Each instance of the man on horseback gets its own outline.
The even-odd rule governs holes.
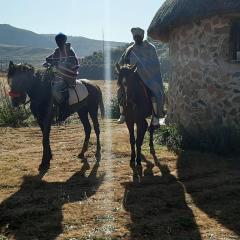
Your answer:
[[[66,43],[67,41],[67,37],[64,33],[60,33],[56,35],[55,40],[58,47],[51,55],[46,58],[46,62],[42,66],[48,67],[49,65],[56,67],[55,78],[52,84],[52,93],[55,100],[59,106],[59,110],[58,121],[64,121],[68,115],[68,97],[69,99],[68,87],[73,87],[76,83],[76,79],[78,74],[79,64],[78,60],[74,51],[72,48],[70,43]]]
[[[151,93],[149,97],[151,98],[153,112],[152,115],[151,125],[155,127],[159,127],[159,118],[164,117],[164,111],[163,109],[164,101],[163,82],[161,76],[159,59],[158,58],[155,47],[150,43],[147,40],[143,41],[144,37],[144,30],[140,28],[132,28],[131,30],[133,37],[135,43],[127,48],[123,54],[120,59],[119,64],[122,65],[128,64],[137,66],[137,72],[142,80],[145,86],[149,89]],[[120,87],[118,91],[118,97],[121,115],[118,121],[120,124],[125,122],[124,105],[124,90]]]

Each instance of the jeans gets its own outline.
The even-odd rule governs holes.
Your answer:
[[[53,80],[52,87],[52,93],[54,100],[57,104],[62,104],[66,101],[68,100],[69,96],[68,90],[68,86],[64,80],[62,79],[58,79],[54,81]]]

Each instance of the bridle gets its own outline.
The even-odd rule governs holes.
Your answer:
[[[25,94],[13,91],[9,91],[8,94],[10,97],[14,98],[18,98],[23,96]],[[31,99],[29,99],[29,100],[21,104],[25,106],[31,102]]]
[[[21,101],[20,105],[24,105],[24,106],[30,103],[31,101],[31,100],[30,98],[27,102],[26,100],[27,94],[26,92],[17,91],[9,90],[8,95],[13,99],[21,98],[24,100],[22,101]],[[8,83],[10,86],[11,89],[11,84],[9,80],[11,76],[12,75],[8,74]],[[33,77],[35,77],[35,73],[33,71]]]
[[[9,91],[8,94],[9,96],[15,98],[20,97],[24,94],[17,92],[13,91]]]

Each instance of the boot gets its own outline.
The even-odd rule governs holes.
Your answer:
[[[118,124],[122,124],[125,123],[125,117],[123,113],[123,106],[120,106],[119,104],[120,113],[120,117],[117,122]]]

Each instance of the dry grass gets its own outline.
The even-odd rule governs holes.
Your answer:
[[[96,84],[100,87],[102,91],[104,96],[106,96],[106,94],[105,81],[103,80],[92,80],[90,81]],[[116,97],[117,95],[117,82],[118,81],[115,80],[111,81],[111,93],[112,97]]]
[[[83,130],[81,125],[75,124],[52,128],[51,139],[54,156],[48,173],[42,177],[38,175],[37,168],[40,162],[41,154],[41,135],[38,128],[0,128],[0,238],[23,240],[44,239],[44,240],[63,239],[73,240],[78,239],[102,239],[163,240],[174,239],[179,240],[200,239],[207,240],[240,239],[240,173],[240,163],[238,158],[224,158],[214,155],[194,153],[185,153],[181,156],[176,156],[163,147],[157,147],[157,158],[153,158],[149,153],[147,143],[143,148],[145,159],[143,163],[143,169],[131,169],[129,165],[130,152],[128,140],[128,134],[125,125],[118,125],[114,122],[108,122],[112,129],[112,156],[107,151],[111,143],[105,123],[102,122],[102,160],[98,165],[94,159],[95,145],[95,139],[93,133],[87,157],[88,163],[82,162],[77,158],[83,139]]]
[[[94,138],[92,138],[88,157],[89,166],[77,158],[83,138],[81,125],[70,125],[63,127],[54,127],[51,135],[54,157],[50,171],[42,178],[38,176],[37,169],[41,155],[41,140],[38,128],[23,128],[17,129],[5,128],[1,130],[0,147],[1,145],[0,166],[0,224],[2,234],[10,239],[93,239],[97,237],[105,239],[238,239],[239,229],[239,209],[240,197],[239,190],[240,186],[239,165],[237,159],[224,159],[220,157],[190,153],[186,154],[179,158],[163,148],[158,148],[157,154],[160,158],[155,160],[147,154],[148,146],[143,147],[147,159],[143,164],[143,175],[140,184],[137,180],[136,172],[129,167],[129,147],[126,127],[111,123],[113,130],[113,153],[110,159],[106,153],[107,142],[107,133],[102,132],[103,151],[100,165],[96,164],[94,157]]]

